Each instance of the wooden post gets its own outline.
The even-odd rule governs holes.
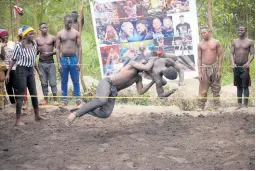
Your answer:
[[[208,26],[211,31],[213,31],[212,22],[212,7],[211,0],[208,0]]]
[[[80,12],[79,19],[79,25],[80,29],[79,27],[81,38],[81,44],[82,42],[82,34],[83,24],[82,19],[83,21],[83,14],[84,16],[83,11],[83,6],[84,2],[85,1],[81,0],[81,5],[80,10],[79,14]],[[81,64],[82,64],[80,68],[80,79],[82,86],[84,92],[86,92],[86,88],[87,90],[84,80],[84,76],[83,78],[84,74],[84,70],[83,67],[84,69],[83,61],[83,57],[81,53]]]
[[[13,8],[11,0],[10,3],[10,9],[11,23],[11,31],[12,37],[12,41],[14,41],[14,32],[13,19]]]
[[[43,20],[44,8],[44,2],[45,1],[41,0],[41,21],[40,22],[44,21]]]
[[[16,29],[17,31],[20,27],[20,16],[15,10],[16,16]],[[16,5],[19,6],[20,5],[19,0],[16,0]]]

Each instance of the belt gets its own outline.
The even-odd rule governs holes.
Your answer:
[[[62,57],[76,57],[77,55],[76,54],[70,55],[62,54],[61,58]]]
[[[39,58],[39,62],[46,63],[54,63],[54,59],[48,60],[43,60]]]

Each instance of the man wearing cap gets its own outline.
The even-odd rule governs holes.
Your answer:
[[[24,95],[24,100],[22,108],[25,109],[28,107],[28,93],[27,88]],[[18,42],[21,42],[23,38],[22,37],[22,29],[21,27],[18,31]]]
[[[25,125],[23,121],[22,122],[20,114],[21,116],[22,103],[24,99],[23,95],[24,96],[27,86],[30,93],[31,97],[32,104],[34,109],[35,119],[37,121],[45,119],[39,115],[39,108],[37,94],[35,79],[34,72],[34,67],[36,62],[37,52],[37,45],[35,41],[33,40],[34,36],[34,29],[31,27],[25,25],[23,26],[22,27],[22,34],[23,40],[19,43],[16,44],[12,58],[12,60],[10,63],[6,77],[6,81],[9,82],[10,78],[10,72],[15,63],[17,65],[15,74],[16,78],[15,87],[16,85],[16,95],[17,93],[16,102],[16,121],[15,125],[20,126]]]

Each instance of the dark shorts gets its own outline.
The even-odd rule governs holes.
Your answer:
[[[250,76],[249,71],[249,70],[250,69],[241,67],[237,67],[233,69],[234,75],[234,86],[241,87],[249,87],[251,84]]]
[[[107,103],[96,109],[90,112],[89,113],[89,114],[94,116],[101,117],[110,116],[114,108],[115,102],[115,98],[109,98],[107,102]],[[96,96],[102,96],[101,90],[102,88],[102,86],[107,86],[107,84],[109,85],[110,89],[110,93],[109,97],[116,97],[118,94],[117,88],[113,85],[111,79],[107,77],[103,79],[99,82],[99,85],[96,91]]]

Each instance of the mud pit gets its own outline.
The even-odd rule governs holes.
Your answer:
[[[14,113],[11,118],[2,116],[0,128],[0,169],[255,169],[255,119],[254,108],[243,109],[239,111],[234,112],[234,108],[226,108],[225,111],[217,112],[187,112],[175,110],[170,107],[134,106],[117,106],[112,116],[105,120],[87,116],[78,119],[71,128],[64,127],[63,122],[67,115],[67,113],[58,109],[54,110],[44,109],[43,115],[50,119],[39,123],[34,122],[31,114],[24,118],[27,126],[18,128],[13,126],[14,122]]]

